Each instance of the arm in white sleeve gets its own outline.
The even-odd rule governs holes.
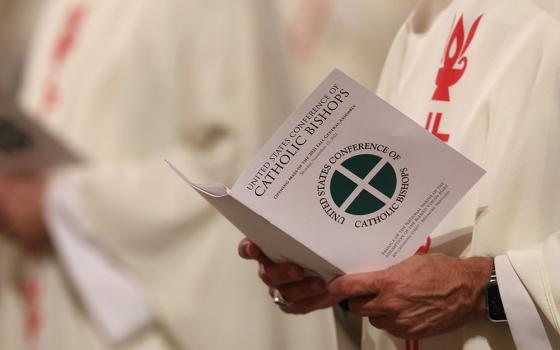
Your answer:
[[[502,302],[508,321],[509,326],[517,349],[522,350],[540,349],[545,350],[553,350],[552,346],[547,335],[546,330],[538,310],[531,297],[516,273],[507,255],[501,255],[494,258],[498,285]]]
[[[490,204],[488,213],[475,227],[472,249],[475,254],[501,256],[497,259],[496,270],[502,300],[517,346],[534,338],[532,348],[545,349],[547,341],[552,343],[552,348],[557,348],[560,337],[560,275],[557,270],[560,265],[560,189],[557,182],[560,177],[560,100],[557,96],[560,91],[560,48],[556,43],[559,30],[556,24],[540,28],[530,51],[523,46],[519,47],[520,53],[510,56],[523,58],[500,63],[505,67],[499,79],[495,79],[495,87],[488,98],[489,125],[486,158],[484,166],[488,171],[481,186],[481,202]],[[523,318],[534,318],[534,322],[527,327],[523,326]],[[544,324],[545,331],[534,329],[538,323]],[[531,334],[520,338],[521,333],[520,329]]]
[[[107,255],[103,248],[90,238],[87,220],[81,216],[81,212],[77,206],[79,202],[70,188],[65,187],[63,181],[52,181],[48,186],[45,202],[47,224],[51,239],[62,264],[82,301],[87,312],[100,332],[110,343],[121,343],[140,330],[149,325],[152,320],[151,311],[146,299],[145,290],[137,280],[121,266]]]

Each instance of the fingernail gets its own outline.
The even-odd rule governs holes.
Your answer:
[[[294,267],[290,269],[289,273],[289,277],[292,279],[297,280],[302,278],[303,276],[302,272],[298,269],[298,268]]]
[[[321,281],[315,281],[311,286],[311,290],[314,292],[320,292],[324,290],[325,288],[325,283]]]
[[[245,253],[247,257],[252,257],[253,255],[251,251],[251,246],[252,245],[248,244],[245,247]]]

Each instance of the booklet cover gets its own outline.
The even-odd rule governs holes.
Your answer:
[[[68,148],[33,121],[22,114],[9,98],[0,97],[0,174],[5,173],[36,170],[78,160],[77,156]]]
[[[294,262],[328,279],[337,275],[383,269],[401,261],[415,253],[440,221],[484,174],[484,170],[429,133],[410,119],[340,71],[334,70],[268,140],[231,190],[222,185],[206,186],[193,184],[176,169],[177,173],[265,252],[272,259],[278,262]]]

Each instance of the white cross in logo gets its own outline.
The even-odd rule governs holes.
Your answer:
[[[391,199],[369,184],[369,183],[385,165],[388,161],[379,161],[371,170],[364,179],[362,179],[344,167],[340,167],[340,168],[336,170],[352,181],[358,186],[356,188],[343,203],[340,208],[346,212],[348,208],[354,201],[363,190],[368,192],[380,200],[385,203],[389,202]]]

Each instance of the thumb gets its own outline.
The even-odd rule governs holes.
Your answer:
[[[381,272],[375,271],[374,272],[360,273],[345,275],[336,278],[329,283],[328,288],[329,293],[341,298],[348,298],[366,295],[378,294],[380,290],[381,279],[382,275]]]

